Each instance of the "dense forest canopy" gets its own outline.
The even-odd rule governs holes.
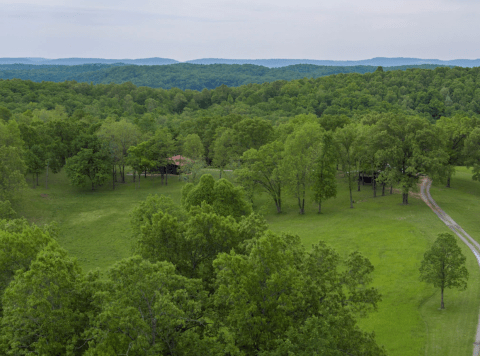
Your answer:
[[[168,121],[184,121],[191,117],[218,116],[237,114],[254,117],[267,117],[275,121],[300,114],[331,115],[344,115],[352,117],[370,112],[400,112],[412,115],[418,114],[432,120],[461,113],[476,117],[480,112],[480,93],[477,82],[480,72],[480,68],[452,68],[440,67],[433,70],[417,69],[359,74],[341,74],[318,78],[245,85],[238,87],[220,86],[212,90],[184,90],[173,88],[169,90],[138,87],[129,82],[120,85],[112,84],[95,85],[71,81],[59,83],[15,80],[0,80],[0,105],[15,113],[51,110],[59,106],[70,116],[77,110],[77,115],[88,115],[104,119],[109,116],[117,118],[130,117],[135,120]],[[269,71],[265,68],[251,66],[261,71]]]
[[[271,68],[259,65],[249,64],[214,64],[206,65],[183,63],[168,65],[136,65],[120,63],[108,64],[101,63],[97,64],[71,65],[56,65],[10,64],[0,65],[0,79],[18,79],[31,80],[37,82],[45,81],[62,82],[67,80],[97,84],[108,84],[112,83],[121,84],[129,81],[138,86],[168,89],[176,87],[184,90],[189,89],[194,90],[213,89],[222,85],[233,87],[254,83],[272,82],[278,80],[291,80],[305,78],[316,78],[329,75],[343,73],[370,73],[376,70],[376,66],[359,65],[355,66],[321,66],[310,64],[300,64]],[[398,67],[386,67],[385,70],[403,70],[410,68],[434,69],[439,66],[432,64],[425,64],[421,65],[405,65]]]

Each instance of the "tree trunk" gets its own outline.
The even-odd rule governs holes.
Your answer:
[[[49,163],[47,163],[46,170],[46,181],[45,188],[48,189],[48,175]]]
[[[364,182],[364,172],[362,172],[362,185],[366,184]]]
[[[35,173],[32,173],[32,178],[33,186],[32,184],[34,190],[36,188],[35,179]]]
[[[402,193],[403,199],[403,203],[404,205],[408,205],[408,192],[406,193]]]
[[[165,185],[168,185],[168,172],[166,172],[165,177]]]
[[[360,182],[361,184],[361,178],[360,173],[359,171],[358,178],[358,191],[361,191],[361,186]]]
[[[449,188],[451,187],[450,184],[451,179],[451,175],[449,174],[447,178],[447,182],[446,187]]]
[[[140,188],[141,173],[139,170],[138,174],[139,178],[138,176],[138,188]]]
[[[352,190],[351,188],[349,189],[350,193],[350,208],[353,208],[353,201]]]
[[[137,173],[135,169],[133,172],[133,182],[136,183],[136,175]]]
[[[318,204],[318,214],[321,214],[321,199]]]
[[[122,172],[122,183],[125,183],[125,165],[121,166],[123,167]]]
[[[222,177],[222,168],[220,168],[220,174],[219,179],[223,178]]]
[[[92,182],[92,191],[96,190],[95,189],[95,186],[93,180]]]
[[[147,170],[145,168],[145,176],[144,174],[145,178],[147,178],[146,173],[147,175]]]
[[[385,196],[385,188],[386,184],[384,183],[382,183],[382,196]]]
[[[36,176],[36,185],[39,186],[38,180],[39,182],[39,175],[37,171]]]
[[[275,205],[276,203],[277,213],[281,213],[282,212],[281,207],[281,190],[279,187],[278,196],[279,197],[274,197]]]
[[[373,187],[373,196],[375,199],[376,195],[376,182],[375,177],[374,175],[372,183]]]
[[[393,185],[391,185],[390,190],[390,194],[393,194]]]
[[[442,286],[441,291],[441,308],[439,309],[445,309],[444,304],[444,289]]]

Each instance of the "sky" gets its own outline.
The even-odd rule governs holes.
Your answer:
[[[143,58],[158,57],[175,59],[181,61],[202,58],[257,59],[277,58],[304,59],[355,60],[377,57],[410,57],[430,59],[480,59],[480,20],[480,0],[233,0],[77,0],[73,1],[59,0],[0,0],[0,57],[89,58]]]

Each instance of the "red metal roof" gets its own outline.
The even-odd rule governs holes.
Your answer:
[[[169,160],[173,162],[176,165],[181,167],[188,163],[190,163],[194,160],[181,156],[182,155],[177,155],[169,158]]]

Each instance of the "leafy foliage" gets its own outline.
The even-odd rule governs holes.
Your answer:
[[[124,353],[143,355],[157,354],[174,355],[203,355],[219,347],[208,336],[204,336],[204,331],[209,325],[206,311],[207,297],[199,280],[189,279],[175,273],[175,267],[167,262],[152,263],[137,256],[120,261],[107,272],[108,279],[99,286],[94,296],[95,303],[100,312],[94,316],[92,328],[86,333],[90,339],[90,348],[85,355],[112,355]]]
[[[242,187],[236,187],[230,182],[224,178],[217,181],[209,174],[206,174],[201,177],[200,182],[196,186],[186,185],[182,191],[182,200],[185,207],[188,210],[195,206],[200,206],[204,203],[210,205],[217,214],[227,217],[232,217],[238,221],[243,216],[250,214],[252,210],[250,205],[245,199],[245,193]]]
[[[320,66],[308,64],[302,64],[292,65],[280,68],[268,68],[261,66],[249,64],[240,65],[236,64],[231,65],[223,64],[200,65],[184,63],[170,65],[150,66],[124,65],[118,64],[88,64],[71,66],[67,65],[0,65],[0,79],[12,79],[16,78],[38,82],[44,81],[63,82],[67,80],[71,81],[101,84],[132,82],[136,85],[167,89],[174,88],[201,90],[205,88],[213,89],[221,85],[238,86],[253,83],[271,82],[277,80],[287,80],[300,79],[306,77],[312,78],[341,73],[372,73],[376,67],[372,66]],[[412,68],[435,68],[435,65],[412,65],[400,67],[390,67],[389,70],[394,70]]]
[[[466,259],[456,241],[455,237],[450,234],[440,234],[432,246],[424,255],[424,258],[421,264],[420,271],[420,279],[428,283],[432,283],[436,288],[440,288],[441,292],[441,309],[444,309],[444,290],[448,288],[456,288],[460,290],[466,289],[469,274],[465,266]]]
[[[217,289],[215,293],[215,303],[218,308],[222,322],[234,333],[234,337],[238,350],[250,355],[262,352],[266,355],[282,354],[280,349],[299,348],[303,338],[308,338],[304,328],[315,320],[323,325],[317,332],[326,334],[326,340],[313,343],[308,346],[318,353],[324,348],[333,354],[342,350],[347,353],[358,354],[358,349],[369,348],[372,355],[381,355],[385,353],[369,340],[372,336],[364,333],[351,344],[342,337],[337,339],[333,336],[335,328],[341,328],[343,333],[360,333],[352,320],[353,316],[376,307],[380,297],[375,289],[365,287],[371,280],[370,274],[374,267],[358,253],[352,253],[344,262],[345,271],[340,270],[342,263],[338,255],[323,243],[314,245],[311,252],[306,252],[298,237],[289,235],[279,236],[269,232],[263,236],[248,243],[245,256],[234,252],[221,254],[214,263],[217,273]],[[290,338],[295,331],[295,337]]]

